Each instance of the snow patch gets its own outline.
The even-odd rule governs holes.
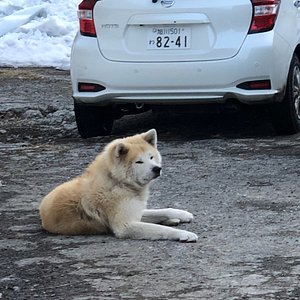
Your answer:
[[[60,69],[70,69],[70,58],[72,43],[78,30],[77,7],[81,0],[70,0],[66,1],[56,0],[2,0],[0,4],[0,67],[10,66],[11,67],[54,67]]]
[[[22,9],[16,12],[15,12],[8,16],[4,17],[0,20],[0,36],[2,36],[12,31],[29,22],[35,18],[35,17],[39,17],[43,16],[46,12],[44,7],[42,6],[36,6],[25,9]]]

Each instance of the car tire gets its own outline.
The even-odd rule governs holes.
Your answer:
[[[283,101],[275,104],[271,106],[271,118],[273,126],[277,134],[283,134],[281,135],[290,134],[294,134],[300,132],[300,63],[298,57],[294,54],[291,62],[287,80],[285,95]]]
[[[114,119],[113,115],[113,111],[111,107],[92,106],[86,105],[82,105],[74,102],[74,109],[76,122],[79,134],[83,138],[87,138],[99,136],[105,136],[111,134]]]

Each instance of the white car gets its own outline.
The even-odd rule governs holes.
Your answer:
[[[78,13],[80,25],[80,30],[74,41],[71,58],[71,74],[76,120],[79,132],[83,138],[107,134],[111,132],[113,121],[124,114],[141,112],[148,108],[163,106],[236,102],[247,104],[267,104],[275,130],[280,134],[291,134],[300,132],[300,0],[134,0],[83,0],[79,5]]]

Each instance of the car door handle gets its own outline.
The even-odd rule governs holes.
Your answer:
[[[300,0],[294,0],[294,2],[293,3],[296,8],[300,8]]]

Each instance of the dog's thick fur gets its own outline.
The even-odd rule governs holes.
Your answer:
[[[194,233],[165,226],[166,225],[176,225],[181,222],[189,222],[193,219],[193,215],[185,211],[170,208],[164,209],[146,209],[147,201],[149,194],[149,185],[152,180],[160,175],[161,167],[161,156],[157,149],[157,132],[153,129],[145,133],[113,141],[96,158],[88,167],[82,175],[57,187],[46,196],[42,201],[39,209],[43,228],[50,232],[55,233],[69,235],[98,234],[111,232],[120,238],[145,239],[166,239],[190,242],[196,241],[197,237]]]

